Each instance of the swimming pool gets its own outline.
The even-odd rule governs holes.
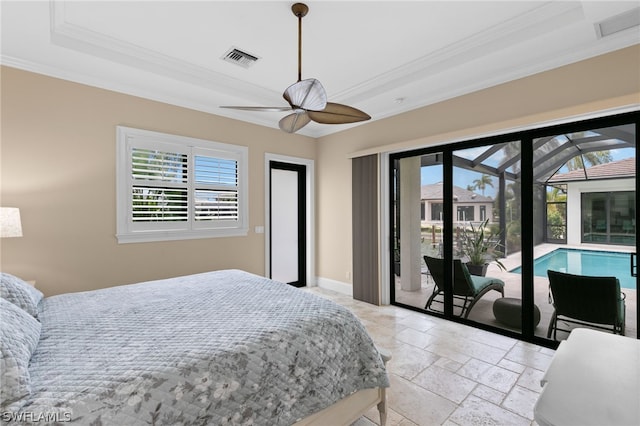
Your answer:
[[[636,278],[631,276],[630,269],[630,253],[625,253],[559,248],[539,258],[534,261],[534,275],[543,277],[547,277],[547,269],[574,274],[594,276],[615,276],[619,279],[621,287],[631,289],[636,289]],[[516,273],[521,273],[521,268],[519,267],[510,271]]]

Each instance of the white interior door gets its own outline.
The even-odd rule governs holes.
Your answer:
[[[306,260],[305,249],[305,234],[306,230],[304,208],[306,200],[304,194],[305,179],[304,174],[304,166],[283,164],[284,163],[271,162],[270,171],[271,188],[270,192],[271,220],[270,234],[271,240],[271,279],[299,286],[305,286],[305,264]]]

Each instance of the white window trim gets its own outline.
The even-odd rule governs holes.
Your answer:
[[[227,144],[182,136],[120,126],[116,126],[116,215],[117,229],[116,236],[119,243],[135,243],[223,237],[244,236],[248,235],[248,148],[243,146]],[[179,145],[195,152],[200,150],[219,151],[221,158],[233,158],[238,160],[238,174],[239,180],[238,187],[239,217],[233,226],[205,228],[198,226],[188,229],[175,229],[143,230],[133,229],[133,223],[130,219],[131,205],[130,188],[132,184],[130,171],[131,163],[130,151],[137,141],[157,141],[157,147],[168,144],[175,146]],[[191,170],[189,179],[192,179]],[[192,208],[190,210],[190,223]]]

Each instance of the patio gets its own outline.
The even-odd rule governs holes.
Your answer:
[[[534,277],[534,300],[541,313],[541,320],[535,331],[535,335],[546,338],[548,325],[553,312],[553,308],[548,299],[549,292],[548,279],[541,277]],[[423,272],[421,289],[414,291],[403,291],[400,287],[399,280],[396,278],[395,295],[396,302],[424,309],[425,304],[433,289],[434,283],[432,278],[427,274]],[[478,301],[469,315],[469,319],[481,323],[507,329],[510,329],[496,320],[493,314],[493,302],[501,295],[495,291],[491,291]],[[487,276],[499,278],[505,282],[505,297],[521,298],[521,275],[500,270],[496,265],[492,263],[487,272]],[[621,246],[601,245],[592,244],[575,246],[569,245],[542,244],[534,247],[534,257],[538,258],[559,247],[624,252],[633,252],[633,248]],[[637,322],[636,290],[628,289],[621,289],[626,295],[626,337],[637,338],[636,326]],[[520,252],[501,260],[509,271],[521,265]],[[562,340],[567,337],[568,333],[558,332],[558,339]],[[422,270],[426,272],[426,267]],[[566,328],[564,323],[562,328]]]

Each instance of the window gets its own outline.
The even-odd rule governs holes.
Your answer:
[[[474,206],[457,206],[457,217],[459,222],[473,221],[474,219]]]
[[[248,230],[247,173],[248,149],[244,147],[118,126],[117,134],[117,239],[121,243],[247,235]]]
[[[431,206],[431,220],[434,221],[442,221],[443,205],[442,203],[432,203]]]
[[[636,202],[635,191],[619,191],[617,192],[604,192],[582,193],[581,198],[582,232],[582,242],[623,245],[635,245],[635,216]]]

